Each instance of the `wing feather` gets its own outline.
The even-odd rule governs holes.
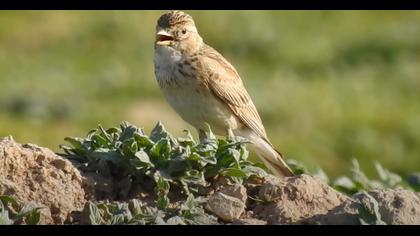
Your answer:
[[[243,124],[251,129],[261,137],[267,140],[266,132],[256,108],[251,98],[245,88],[239,75],[235,69],[224,57],[211,47],[206,45],[203,49],[201,55],[203,59],[202,62],[203,69],[207,71],[208,79],[208,86],[217,97],[226,103],[233,113],[241,120]]]

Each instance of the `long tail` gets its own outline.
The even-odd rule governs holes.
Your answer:
[[[285,177],[294,176],[294,174],[290,167],[286,163],[283,159],[281,153],[276,150],[269,142],[269,141],[263,138],[259,137],[255,135],[249,135],[246,138],[250,139],[257,154],[268,168],[272,171],[274,175],[281,177]]]

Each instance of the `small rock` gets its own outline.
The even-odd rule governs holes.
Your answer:
[[[224,176],[219,176],[217,177],[216,177],[213,183],[213,187],[215,191],[217,191],[224,186],[228,185],[233,184],[232,180],[229,179],[231,178]]]
[[[232,185],[226,185],[221,188],[220,192],[229,196],[234,197],[239,199],[244,203],[246,203],[247,197],[247,190],[243,185],[239,184],[234,184]]]
[[[208,205],[207,206],[208,210],[212,212],[220,218],[225,221],[230,222],[237,219],[241,216],[245,209],[245,205],[240,199],[233,197],[227,195],[220,192],[218,192],[209,197]]]
[[[42,155],[40,155],[36,158],[36,162],[39,164],[43,164],[41,163],[44,162],[46,158],[46,156],[41,154]]]
[[[70,172],[72,167],[70,162],[68,160],[60,159],[56,159],[51,162],[51,165],[55,166],[56,168],[61,170],[65,172],[65,173],[69,173]]]

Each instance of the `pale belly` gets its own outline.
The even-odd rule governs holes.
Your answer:
[[[222,135],[226,135],[229,128],[233,131],[240,127],[240,123],[228,107],[219,100],[213,97],[214,95],[209,92],[200,91],[191,86],[185,86],[174,89],[163,89],[163,92],[168,102],[181,117],[187,122],[198,129],[206,130],[206,126],[205,123],[208,123],[215,134]]]
[[[180,116],[187,122],[198,129],[206,130],[206,123],[208,123],[215,134],[226,135],[229,129],[233,131],[241,127],[241,124],[228,107],[219,100],[209,91],[201,87],[195,77],[191,76],[184,76],[178,72],[178,66],[184,59],[182,55],[170,48],[164,47],[157,47],[154,60],[156,77],[163,93],[167,101]],[[191,70],[187,74],[192,75]]]

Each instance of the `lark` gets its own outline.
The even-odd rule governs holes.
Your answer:
[[[160,17],[157,21],[154,60],[155,75],[160,88],[171,107],[187,122],[196,128],[201,142],[206,140],[207,123],[216,135],[224,135],[229,138],[242,137],[250,141],[256,153],[267,167],[276,175],[282,177],[292,176],[294,174],[283,159],[281,153],[276,150],[270,142],[257,110],[238,73],[232,65],[219,53],[214,49],[206,44],[198,32],[192,17],[181,11],[170,11]]]

